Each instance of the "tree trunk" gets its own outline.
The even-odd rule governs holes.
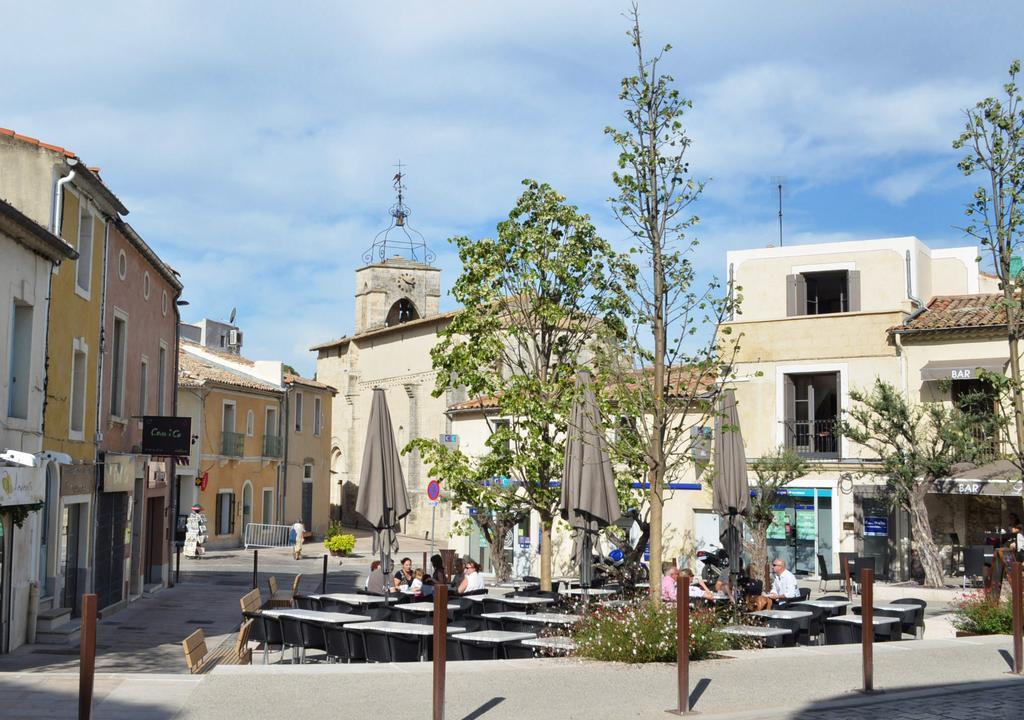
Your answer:
[[[541,545],[540,566],[541,590],[547,592],[551,591],[552,587],[551,576],[552,578],[552,559],[553,555],[552,548],[552,518],[541,515]]]
[[[770,579],[766,574],[768,560],[767,537],[767,527],[750,525],[752,540],[750,544],[751,559],[748,568],[748,573],[752,579],[761,580],[766,590],[770,585]]]
[[[650,528],[649,577],[651,598],[655,601],[660,600],[662,574],[661,570],[662,554],[663,519],[663,509],[664,501],[662,489],[657,470],[653,469],[648,474],[650,485],[650,512],[649,516]]]
[[[925,587],[940,588],[944,586],[944,570],[941,555],[938,547],[933,540],[928,513],[925,503],[928,483],[932,482],[928,479],[911,489],[909,493],[909,511],[913,536],[913,545],[917,552],[925,573]]]
[[[501,582],[509,578],[510,572],[510,567],[507,559],[505,556],[504,539],[506,534],[511,528],[505,524],[495,521],[493,533],[495,537],[494,541],[489,543],[491,563],[497,581]]]

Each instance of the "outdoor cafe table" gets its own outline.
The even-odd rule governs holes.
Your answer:
[[[592,588],[588,589],[584,588],[569,588],[560,591],[560,594],[574,596],[581,596],[585,595],[593,597],[608,596],[615,595],[618,591],[605,588]]]
[[[569,626],[577,623],[583,618],[580,615],[570,614],[540,612],[533,614],[525,614],[519,617],[514,618],[517,622],[533,624],[565,626]]]
[[[846,609],[851,603],[845,600],[805,600],[800,602],[801,605],[807,605],[820,608],[826,610],[830,616],[837,616],[846,614]]]
[[[576,642],[572,638],[561,636],[553,636],[549,637],[541,637],[523,640],[521,644],[528,647],[532,647],[547,651],[553,654],[567,654],[576,650],[577,646]]]
[[[537,606],[553,604],[556,601],[552,598],[546,597],[522,596],[524,597],[489,595],[467,595],[465,598],[475,602],[481,602],[485,600],[497,601],[505,605],[518,606],[528,610]]]
[[[750,617],[756,617],[765,620],[769,626],[792,630],[798,637],[802,631],[809,631],[810,621],[814,614],[810,611],[778,610],[767,610],[750,613]]]
[[[735,625],[722,628],[722,632],[726,634],[752,638],[764,641],[765,645],[769,647],[779,647],[787,637],[794,634],[791,629],[742,625]]]
[[[273,618],[285,617],[324,624],[337,624],[360,623],[371,619],[367,616],[354,614],[308,610],[291,608],[275,608],[262,610],[262,616]]]
[[[882,617],[876,616],[872,618],[875,632],[889,633],[890,637],[897,640],[901,639],[901,634],[893,634],[893,626],[895,623],[897,631],[900,627],[900,619],[896,617]],[[844,615],[842,616],[827,618],[826,623],[847,623],[862,627],[863,621],[862,615]]]
[[[346,628],[363,632],[373,632],[388,635],[395,635],[418,636],[420,643],[420,660],[426,660],[429,652],[429,640],[433,635],[433,626],[389,621],[372,621],[351,624]],[[453,626],[447,626],[446,630],[448,635],[463,633],[467,631],[465,627]]]
[[[397,606],[400,610],[428,614],[434,611],[434,602],[416,602],[414,603],[408,603]],[[454,603],[447,603],[447,611],[452,612],[460,609],[461,605]]]
[[[539,583],[534,581],[516,580],[510,580],[498,583],[494,587],[503,588],[509,588],[519,590],[526,588],[535,587],[539,585]]]
[[[466,642],[474,644],[480,644],[491,645],[492,659],[499,659],[499,653],[501,645],[535,638],[535,633],[513,632],[494,630],[485,630],[458,634],[452,637],[458,642]]]
[[[878,617],[896,617],[900,620],[902,632],[902,626],[913,624],[916,614],[920,609],[918,605],[902,604],[875,604],[873,607],[876,612]]]
[[[376,596],[348,593],[330,593],[326,594],[309,594],[308,597],[319,600],[333,600],[352,605],[365,606],[385,603],[387,599],[383,596]]]

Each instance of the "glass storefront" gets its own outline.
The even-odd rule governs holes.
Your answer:
[[[818,573],[817,555],[823,555],[828,569],[832,570],[833,535],[832,530],[832,490],[819,488],[784,488],[779,491],[780,500],[774,507],[775,520],[768,530],[768,547],[770,558],[779,557],[786,561],[787,567],[797,574],[813,575]]]

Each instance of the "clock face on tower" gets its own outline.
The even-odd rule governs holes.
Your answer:
[[[405,291],[410,291],[416,286],[416,277],[411,273],[406,272],[400,276],[398,281],[401,288]]]

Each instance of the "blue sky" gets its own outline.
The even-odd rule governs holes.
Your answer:
[[[311,374],[315,363],[309,345],[352,332],[353,272],[377,232],[386,227],[394,162],[405,162],[411,219],[437,254],[446,291],[459,269],[446,238],[491,235],[527,176],[549,182],[590,214],[609,240],[624,239],[606,207],[615,152],[602,128],[619,122],[618,81],[632,69],[622,2],[305,2],[133,2],[66,5],[59,15],[48,3],[5,3],[1,33],[5,70],[0,89],[0,125],[70,148],[94,166],[132,211],[127,219],[183,276],[187,319],[225,318],[236,305],[249,357],[282,359]],[[695,105],[686,123],[693,141],[692,172],[711,181],[696,211],[701,215],[699,262],[703,272],[722,274],[725,250],[777,243],[775,176],[786,177],[786,243],[914,235],[937,247],[965,244],[958,226],[973,183],[959,176],[951,143],[961,127],[961,109],[999,90],[1011,59],[1024,55],[1024,5],[1017,3],[644,2],[641,11],[649,45],[674,44],[665,66]]]

